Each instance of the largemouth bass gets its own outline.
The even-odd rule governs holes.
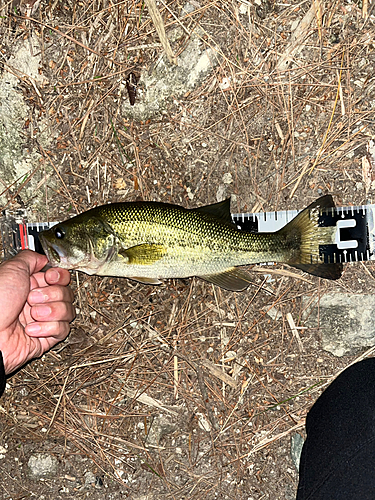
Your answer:
[[[125,277],[149,284],[159,284],[162,278],[182,278],[196,276],[227,289],[237,291],[245,289],[249,284],[249,275],[237,267],[256,263],[273,262],[285,263],[315,275],[329,279],[336,279],[341,276],[342,264],[324,264],[319,255],[319,245],[331,244],[334,240],[334,228],[319,227],[319,210],[335,206],[332,197],[328,195],[320,198],[301,212],[282,229],[274,233],[256,233],[239,230],[232,221],[230,213],[230,200],[211,205],[188,210],[180,206],[154,202],[129,202],[109,204],[94,208],[42,232],[40,236],[40,241],[51,264],[62,268],[79,270],[91,275]]]

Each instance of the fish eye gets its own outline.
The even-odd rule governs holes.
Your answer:
[[[54,233],[57,239],[63,239],[65,235],[66,234],[64,229],[61,226],[57,226],[54,231]]]

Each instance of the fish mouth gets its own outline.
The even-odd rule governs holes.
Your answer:
[[[52,265],[62,265],[67,259],[67,255],[65,251],[60,247],[50,242],[42,235],[40,235],[39,238],[44,251],[48,259]]]
[[[52,245],[51,245],[50,249],[49,247],[50,256],[52,259],[58,263],[60,263],[62,255],[60,255],[58,249]]]

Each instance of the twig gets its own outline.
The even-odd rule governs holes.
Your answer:
[[[144,0],[147,6],[151,17],[163,47],[170,63],[177,65],[177,60],[172,50],[168,39],[165,32],[164,23],[160,13],[156,5],[155,0]]]
[[[238,384],[234,379],[213,363],[207,359],[202,359],[201,361],[201,365],[205,367],[206,369],[210,371],[210,373],[218,378],[226,384],[231,386],[231,387],[235,388],[239,385]]]
[[[201,370],[197,369],[196,372],[199,386],[202,397],[202,400],[207,412],[207,415],[213,428],[216,430],[219,430],[219,427],[217,423],[212,410],[209,403],[208,393],[207,392],[203,376]]]
[[[335,100],[329,123],[323,140],[315,160],[309,172],[309,176],[311,174],[318,162],[322,154],[332,123],[336,108],[338,100],[340,96],[341,80],[342,75],[343,65],[345,50],[343,50],[342,57],[341,66],[339,75],[338,80],[338,86]]]
[[[304,350],[303,345],[296,326],[293,318],[291,314],[292,313],[287,313],[286,318],[292,331],[293,335],[297,341],[297,342],[300,352],[303,352]]]
[[[313,0],[312,4],[309,10],[299,24],[292,36],[289,44],[280,58],[276,66],[276,70],[281,71],[288,69],[289,65],[292,60],[294,56],[302,50],[304,46],[304,41],[308,35],[308,31],[313,20],[317,17],[316,13],[321,9],[321,0]]]

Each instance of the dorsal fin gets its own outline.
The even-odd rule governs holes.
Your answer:
[[[217,203],[200,207],[199,207],[192,210],[203,212],[216,217],[227,222],[234,223],[231,217],[230,208],[230,203],[231,199],[227,197],[227,199]]]

